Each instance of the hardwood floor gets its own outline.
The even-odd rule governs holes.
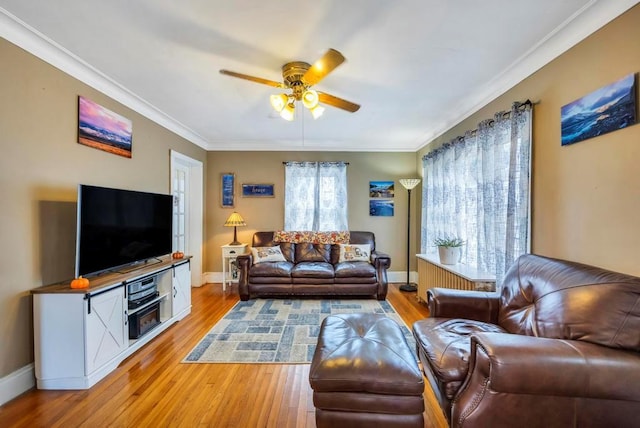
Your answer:
[[[33,389],[0,407],[0,427],[148,427],[190,427],[199,426],[222,427],[290,427],[315,428],[315,419],[312,392],[308,381],[309,365],[245,364],[180,364],[183,358],[211,328],[238,300],[237,291],[233,289],[223,294],[221,284],[209,284],[192,290],[192,314],[170,328],[122,363],[115,371],[89,390],[77,391],[46,391]],[[427,307],[416,301],[415,293],[401,293],[395,285],[390,285],[388,299],[408,325],[428,315]],[[425,419],[427,427],[448,427],[447,423],[428,385],[425,392]]]

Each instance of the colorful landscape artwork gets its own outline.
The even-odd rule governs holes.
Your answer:
[[[563,146],[575,143],[636,124],[637,119],[636,108],[636,83],[635,74],[632,73],[613,83],[603,87],[585,96],[566,105],[561,108],[561,142]]]
[[[79,96],[78,143],[129,158],[132,158],[132,121],[84,97]]]
[[[370,181],[369,186],[369,196],[373,198],[394,198],[394,181]]]

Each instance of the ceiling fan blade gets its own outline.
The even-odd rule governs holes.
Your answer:
[[[261,78],[248,75],[227,70],[222,69],[218,71],[222,74],[251,81],[258,83],[263,84],[274,87],[281,88],[287,88],[283,83]]]
[[[337,97],[329,94],[318,92],[319,102],[325,104],[354,113],[360,109],[360,105],[351,102]]]
[[[339,52],[333,49],[330,49],[307,70],[302,79],[307,85],[312,86],[319,82],[337,67],[345,61],[345,57]]]

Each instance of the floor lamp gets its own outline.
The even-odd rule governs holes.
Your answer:
[[[408,192],[407,224],[407,258],[406,256],[407,266],[406,283],[401,285],[399,288],[401,291],[412,292],[417,291],[417,286],[411,283],[409,278],[410,274],[410,243],[411,239],[410,230],[411,194],[411,190],[419,184],[421,180],[416,178],[409,179],[400,179],[399,182]]]

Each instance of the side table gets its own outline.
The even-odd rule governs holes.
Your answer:
[[[247,249],[247,244],[241,244],[237,245],[225,245],[221,246],[222,254],[222,277],[223,292],[226,291],[227,283],[237,282],[238,278],[238,270],[236,260],[237,256],[245,253]]]

